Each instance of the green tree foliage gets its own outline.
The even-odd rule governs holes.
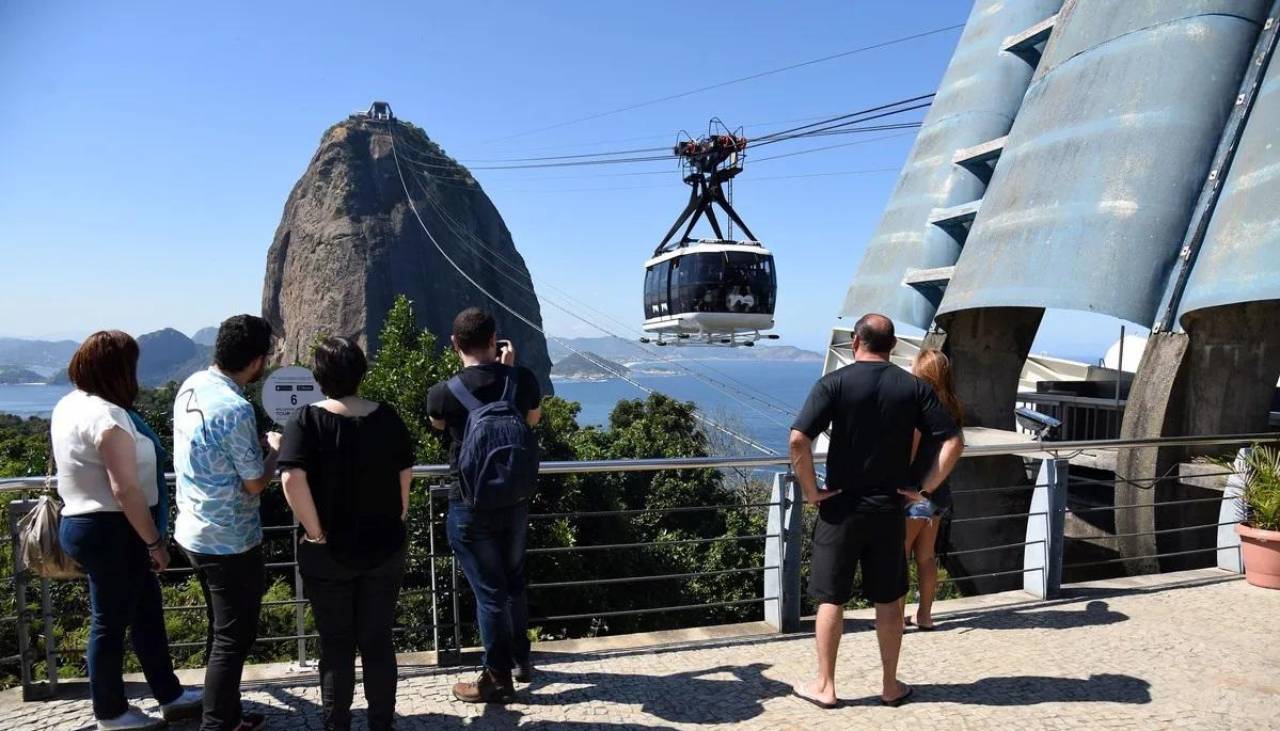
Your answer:
[[[432,429],[427,410],[427,395],[431,386],[456,374],[462,366],[458,356],[449,348],[443,347],[431,333],[418,327],[412,304],[405,296],[399,295],[389,311],[380,335],[380,347],[372,362],[361,388],[361,395],[368,399],[392,405],[402,417],[418,445],[417,459],[420,464],[437,464],[444,461],[445,456],[438,433]]]

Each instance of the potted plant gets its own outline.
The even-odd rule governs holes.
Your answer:
[[[1260,587],[1280,589],[1280,449],[1256,445],[1242,453],[1235,463],[1235,469],[1242,479],[1241,520],[1236,529],[1241,539],[1242,555],[1247,583]]]

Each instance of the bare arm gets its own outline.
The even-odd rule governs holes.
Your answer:
[[[243,480],[244,489],[253,496],[261,493],[269,486],[275,475],[279,456],[279,449],[282,436],[276,432],[269,432],[266,436],[268,455],[264,461],[263,474],[259,478]]]
[[[435,416],[430,417],[430,421],[432,428],[438,431],[444,431],[447,425],[445,420],[436,418]]]
[[[542,416],[542,411],[540,406],[527,412],[526,419],[528,424],[532,427],[540,423]]]
[[[401,521],[407,520],[410,502],[410,489],[413,477],[411,468],[406,468],[400,472],[399,476],[400,482],[402,508]]]
[[[924,478],[918,490],[898,490],[911,501],[918,501],[922,499],[921,491],[932,492],[938,488],[946,479],[952,471],[961,455],[964,447],[963,435],[958,434],[947,439],[942,445],[936,458]]]
[[[323,539],[324,533],[314,502],[305,471],[299,468],[292,468],[285,471],[282,475],[283,492],[287,501],[299,522],[303,527],[308,537],[314,540]]]
[[[814,441],[802,432],[793,429],[790,433],[789,450],[793,473],[800,486],[805,500],[810,503],[815,504],[838,494],[838,490],[820,491],[817,486],[817,481],[812,452]]]
[[[112,427],[103,434],[99,446],[99,453],[107,472],[112,493],[133,529],[147,546],[155,544],[162,539],[157,529],[138,479],[135,442],[132,436],[119,427]],[[167,548],[161,544],[157,549],[148,549],[159,570],[166,568],[169,560]]]

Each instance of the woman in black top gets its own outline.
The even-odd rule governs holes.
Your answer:
[[[305,533],[297,556],[305,593],[311,603],[320,639],[320,677],[326,729],[350,729],[356,649],[361,655],[370,729],[390,729],[393,722],[398,671],[392,639],[396,605],[404,571],[406,530],[413,451],[411,436],[394,408],[355,396],[368,365],[360,346],[346,338],[326,338],[315,348],[315,377],[327,399],[296,411],[286,426],[279,458],[285,495]]]

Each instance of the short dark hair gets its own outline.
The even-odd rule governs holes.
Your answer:
[[[270,324],[263,318],[246,314],[240,314],[227,319],[220,325],[215,344],[214,363],[222,371],[233,373],[244,370],[257,358],[268,354],[271,348],[272,330]]]
[[[126,409],[132,408],[137,397],[139,389],[136,374],[140,351],[136,341],[128,334],[118,330],[94,332],[82,343],[72,357],[68,369],[68,375],[72,383],[79,389]]]
[[[359,345],[351,339],[342,337],[327,337],[318,342],[313,351],[314,375],[324,395],[332,399],[339,399],[356,394],[360,384],[367,371],[367,359]]]
[[[463,351],[470,354],[488,346],[496,332],[496,323],[494,317],[487,312],[477,307],[470,307],[460,312],[453,321],[452,334],[457,340],[458,347]]]
[[[886,316],[875,313],[869,313],[860,318],[855,325],[854,334],[868,351],[878,354],[889,354],[893,349],[896,343],[896,338],[893,322]]]

